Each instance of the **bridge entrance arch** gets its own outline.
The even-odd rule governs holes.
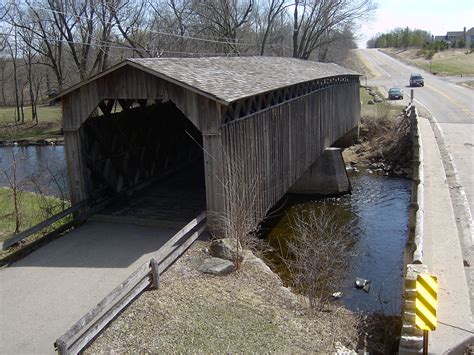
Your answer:
[[[166,158],[162,156],[156,161],[145,157],[160,144],[152,138],[161,134],[165,140],[173,136],[173,124],[140,130],[135,123],[152,112],[173,109],[172,120],[162,121],[177,123],[181,118],[181,134],[189,124],[192,132],[184,141],[202,142],[201,157],[205,183],[205,209],[213,214],[228,214],[233,196],[225,188],[229,181],[229,167],[239,164],[244,186],[248,186],[255,177],[258,184],[253,201],[257,218],[263,218],[274,205],[316,161],[330,145],[358,126],[360,118],[359,74],[334,64],[310,62],[293,58],[259,57],[216,57],[212,58],[149,58],[129,59],[63,92],[60,96],[63,106],[65,145],[72,204],[101,197],[100,183],[117,192],[150,182],[156,175],[156,169],[175,153],[187,156],[188,149],[171,150]],[[125,151],[130,141],[139,148]],[[122,152],[123,161],[112,154],[118,150]],[[212,231],[214,223],[208,214],[208,225]],[[97,138],[97,132],[105,133],[107,139]],[[126,133],[127,140],[121,139],[118,131]],[[118,173],[111,170],[115,165],[123,172]],[[102,155],[107,149],[111,150],[108,158]],[[122,113],[113,111],[119,105]]]
[[[204,165],[201,133],[176,106],[172,101],[152,100],[118,100],[108,99],[101,102],[93,113],[83,124],[83,133],[86,138],[83,143],[84,159],[90,185],[88,189],[90,198],[97,200],[106,198],[110,201],[95,218],[101,220],[151,224],[152,223],[168,226],[184,224],[205,209]]]

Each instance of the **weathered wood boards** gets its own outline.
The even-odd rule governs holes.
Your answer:
[[[222,146],[228,160],[241,163],[245,172],[242,187],[252,185],[252,181],[257,180],[260,185],[257,212],[263,218],[268,210],[282,197],[295,182],[317,159],[328,146],[358,125],[359,119],[359,83],[355,82],[329,86],[271,107],[251,115],[229,122],[222,127]]]
[[[69,177],[73,203],[86,199],[97,190],[97,181],[92,178],[94,171],[87,167],[92,155],[100,172],[108,176],[103,182],[117,192],[125,185],[133,185],[151,177],[157,170],[149,157],[158,151],[167,138],[144,136],[148,143],[143,147],[138,159],[132,158],[133,153],[122,150],[123,156],[111,158],[121,144],[115,130],[97,126],[90,132],[85,132],[86,120],[99,109],[107,115],[112,111],[112,101],[122,102],[124,113],[131,118],[140,110],[146,110],[145,105],[153,102],[170,100],[196,128],[202,136],[207,206],[208,212],[225,213],[227,194],[225,190],[225,167],[229,160],[242,162],[247,182],[255,178],[259,180],[258,214],[262,217],[319,156],[323,150],[358,125],[360,111],[359,78],[356,73],[347,72],[336,66],[325,66],[319,63],[298,63],[305,70],[316,75],[304,80],[302,74],[292,71],[302,80],[296,83],[285,71],[291,72],[291,68],[282,68],[283,79],[270,72],[267,77],[254,79],[271,84],[269,77],[275,82],[282,82],[280,87],[267,91],[250,90],[253,86],[227,77],[211,86],[215,73],[209,72],[210,77],[196,77],[196,86],[220,91],[230,97],[237,97],[236,101],[227,101],[193,88],[158,74],[163,62],[150,63],[150,68],[125,65],[87,82],[63,95],[64,124]],[[133,128],[128,128],[122,141],[133,140],[137,134]],[[172,127],[172,117],[161,127],[166,137],[166,131]],[[144,170],[137,169],[137,161],[143,161],[148,164]],[[238,96],[232,94],[232,87],[225,87],[224,82],[234,85]],[[244,96],[245,89],[257,93],[252,96]],[[275,59],[254,59],[268,64]],[[327,77],[323,77],[323,66],[328,72]],[[177,159],[171,153],[167,159]],[[149,127],[141,123],[145,131]],[[254,84],[262,86],[260,81]]]
[[[58,213],[30,228],[12,236],[12,237],[4,241],[0,242],[0,250],[5,250],[16,243],[32,235],[49,226],[59,220],[75,212],[81,208],[86,207],[87,203],[83,201]]]
[[[153,255],[152,259],[141,266],[102,300],[69,329],[66,333],[56,340],[54,345],[60,355],[69,354],[77,354],[112,320],[134,299],[150,285],[159,286],[159,275],[162,273],[199,237],[206,227],[206,213],[201,213],[178,232]],[[187,238],[186,239],[180,243],[183,238]]]

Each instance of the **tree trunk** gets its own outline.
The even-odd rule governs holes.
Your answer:
[[[298,23],[298,8],[299,0],[295,0],[294,17],[293,36],[293,56],[294,58],[298,58],[298,38],[299,34]]]
[[[1,82],[0,93],[1,91],[2,105],[5,106],[6,106],[5,87],[5,63],[3,62],[2,61],[0,69],[0,73],[1,77],[0,78]]]

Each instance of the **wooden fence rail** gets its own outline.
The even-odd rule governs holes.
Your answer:
[[[84,201],[68,208],[58,213],[28,229],[17,234],[12,235],[12,237],[0,243],[0,250],[5,250],[15,244],[49,226],[55,222],[75,212],[88,204]]]
[[[60,355],[71,354],[77,354],[94,339],[109,322],[144,290],[150,286],[157,288],[159,287],[160,274],[164,272],[202,233],[206,227],[206,214],[202,213],[190,222],[182,229],[178,232],[154,254],[150,260],[141,266],[69,329],[66,333],[56,340],[54,346]],[[180,244],[176,244],[185,237],[187,239]]]

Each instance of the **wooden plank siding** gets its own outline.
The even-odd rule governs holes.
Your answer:
[[[69,93],[62,98],[63,102],[63,123],[64,131],[77,131],[81,126],[91,115],[96,109],[101,101],[109,99],[148,99],[169,100],[173,101],[176,105],[200,131],[201,129],[201,121],[199,117],[199,108],[203,102],[212,101],[207,98],[191,91],[187,91],[183,88],[159,78],[132,67],[122,67],[111,73],[94,81],[85,84],[76,90]]]
[[[249,116],[243,119],[230,122],[222,127],[222,143],[226,157],[232,162],[241,162],[245,171],[245,180],[242,184],[242,188],[251,185],[253,180],[258,180],[260,187],[259,191],[257,212],[262,219],[268,211],[288,190],[305,171],[315,162],[325,149],[345,134],[358,125],[360,112],[359,83],[354,83],[335,85],[280,104]]]
[[[212,225],[215,212],[225,212],[229,197],[224,188],[229,175],[225,168],[237,162],[242,164],[242,179],[248,184],[256,179],[258,186],[258,205],[255,212],[259,217],[263,217],[320,155],[323,150],[358,125],[360,112],[359,82],[358,75],[350,74],[314,80],[268,92],[263,92],[254,97],[248,97],[226,104],[130,65],[125,65],[87,82],[62,96],[66,155],[72,203],[76,204],[90,197],[92,191],[90,173],[85,162],[85,150],[88,138],[84,133],[84,122],[99,110],[99,104],[105,100],[143,100],[140,104],[152,100],[170,100],[194,125],[201,132],[203,140],[206,193],[208,216],[208,223]]]

